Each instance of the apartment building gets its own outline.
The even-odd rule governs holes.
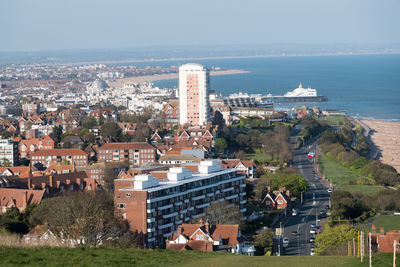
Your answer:
[[[0,139],[0,165],[3,166],[14,166],[17,164],[18,160],[18,143],[14,141],[11,139]]]
[[[86,167],[88,164],[88,154],[80,149],[52,149],[48,150],[40,150],[34,151],[31,155],[31,161],[32,165],[40,163],[46,168],[53,164],[59,163],[60,162],[64,164],[73,164],[77,167]]]
[[[156,149],[151,145],[147,143],[143,142],[133,142],[131,143],[108,143],[102,146],[98,150],[98,160],[101,162],[108,162],[129,161],[131,165],[140,166],[147,164],[156,162]]]
[[[183,167],[177,167],[171,168],[167,171],[157,171],[143,175],[137,175],[133,178],[115,179],[115,190],[114,195],[115,213],[128,221],[131,230],[144,233],[144,244],[149,248],[165,245],[165,239],[178,229],[179,225],[190,222],[194,219],[204,217],[206,209],[211,203],[225,200],[238,205],[242,213],[246,212],[245,203],[245,175],[237,174],[236,169],[224,169],[215,161],[201,161],[197,166],[197,171],[193,172]]]

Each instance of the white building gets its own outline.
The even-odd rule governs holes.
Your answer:
[[[188,124],[191,126],[200,127],[207,125],[209,118],[209,76],[208,71],[203,65],[192,63],[183,65],[179,67],[179,99],[180,123],[181,125]]]
[[[15,166],[17,162],[18,158],[18,143],[13,141],[12,139],[0,139],[0,165],[4,166],[7,163],[11,165],[11,166]]]

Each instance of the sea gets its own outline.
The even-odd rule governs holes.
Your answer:
[[[382,55],[352,55],[330,56],[308,56],[249,58],[238,58],[195,60],[208,68],[219,67],[226,69],[242,69],[250,72],[241,74],[214,76],[210,76],[210,87],[217,92],[227,96],[232,93],[243,92],[250,94],[263,94],[282,95],[298,87],[300,82],[305,87],[316,88],[319,95],[325,95],[329,98],[327,102],[276,104],[274,108],[283,110],[298,106],[319,107],[323,109],[331,109],[344,110],[352,117],[376,119],[392,121],[400,121],[400,54],[384,54]],[[179,61],[171,61],[138,63],[134,65],[166,66],[179,65],[189,62],[181,60]],[[155,86],[173,88],[178,86],[178,79],[155,81]]]

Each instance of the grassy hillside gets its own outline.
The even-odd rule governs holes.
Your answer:
[[[369,266],[365,261],[362,265],[356,257],[330,257],[324,256],[302,257],[252,257],[241,255],[235,255],[224,253],[206,253],[193,251],[181,252],[177,252],[162,250],[156,250],[152,251],[146,250],[124,249],[106,249],[100,248],[86,249],[80,248],[72,249],[43,247],[39,248],[20,248],[0,247],[0,266],[19,266],[23,265],[36,266],[134,266],[189,266],[193,267],[210,266],[216,267],[221,266],[276,266],[308,266],[322,266],[326,267],[331,266]],[[374,266],[391,266],[392,254],[381,254],[379,255],[374,255]],[[400,264],[400,254],[398,256],[398,264]]]

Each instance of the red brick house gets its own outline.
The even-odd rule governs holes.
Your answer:
[[[60,162],[64,164],[73,164],[77,167],[86,167],[88,164],[88,154],[80,149],[53,149],[47,150],[41,149],[43,150],[38,150],[32,153],[31,160],[31,164],[34,165],[37,163],[40,163],[47,168],[48,167],[53,164],[59,163]]]
[[[382,227],[380,228],[380,232],[378,233],[377,234],[375,225],[372,225],[372,229],[371,242],[373,249],[376,252],[382,253],[393,252],[393,246],[395,239],[396,241],[397,246],[396,248],[396,252],[399,253],[400,251],[400,230],[390,230],[385,233],[384,228]]]
[[[156,162],[156,149],[151,145],[147,143],[143,142],[132,142],[130,143],[108,143],[102,146],[98,150],[98,160],[101,162],[108,162],[129,161],[133,165],[141,166],[146,164],[150,164]]]
[[[274,191],[268,190],[268,192],[261,202],[259,206],[269,209],[284,209],[291,206],[291,198],[290,200],[291,195],[290,191],[283,187],[278,190]]]
[[[167,124],[171,125],[175,125],[179,124],[179,102],[175,100],[171,100],[170,102],[164,105],[162,110],[163,114],[166,118]]]
[[[210,225],[207,220],[204,225],[201,220],[200,224],[183,224],[178,227],[176,235],[173,232],[166,242],[166,248],[172,250],[191,250],[214,251],[225,251],[238,254],[243,253],[244,242],[245,240],[241,235],[240,230],[238,225]]]
[[[18,145],[19,153],[21,158],[30,158],[31,154],[32,153],[36,150],[41,150],[41,149],[45,150],[54,149],[54,142],[52,138],[47,135],[46,135],[42,138],[34,138],[26,140],[20,140]]]
[[[42,199],[44,194],[44,190],[37,190],[10,188],[0,188],[0,214],[5,212],[11,208],[16,207],[21,213],[25,210],[28,205],[33,204],[39,204]]]

